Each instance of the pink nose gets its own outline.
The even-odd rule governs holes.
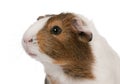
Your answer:
[[[32,43],[33,41],[33,39],[31,38],[25,38],[23,39],[24,43]]]

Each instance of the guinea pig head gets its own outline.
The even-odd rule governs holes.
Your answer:
[[[94,78],[93,74],[92,73],[92,64],[94,63],[94,59],[91,48],[90,43],[89,43],[92,39],[92,33],[89,29],[88,25],[87,24],[81,17],[71,13],[62,13],[57,15],[52,15],[40,16],[36,22],[25,32],[23,39],[23,44],[24,48],[29,55],[39,61],[42,62],[46,69],[47,70],[49,71],[48,63],[49,64],[60,66],[62,68],[63,72],[72,77],[76,78]],[[54,71],[55,70],[51,71],[54,72]],[[48,71],[47,73],[49,73]]]
[[[52,63],[63,65],[67,63],[78,62],[81,60],[83,63],[85,58],[87,61],[88,59],[88,58],[92,60],[94,59],[88,56],[92,54],[91,51],[91,49],[89,43],[92,39],[92,32],[87,28],[87,24],[79,17],[71,13],[62,13],[58,15],[47,16],[43,16],[39,18],[37,22],[32,25],[26,32],[23,39],[23,44],[28,54],[37,59],[41,61],[48,62],[51,60],[52,60]]]

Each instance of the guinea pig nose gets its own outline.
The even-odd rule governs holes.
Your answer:
[[[29,39],[23,39],[24,43],[32,43],[33,41],[33,39],[31,38]]]
[[[27,41],[29,42],[33,42],[33,39],[32,38]]]

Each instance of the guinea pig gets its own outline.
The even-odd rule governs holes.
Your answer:
[[[86,18],[84,16],[72,13],[60,13],[62,14],[40,16],[37,20],[24,34],[22,43],[25,50],[31,57],[42,63],[45,69],[46,75],[45,84],[120,84],[120,61],[119,57],[116,52],[112,49],[104,38],[98,33],[93,24],[93,23]]]

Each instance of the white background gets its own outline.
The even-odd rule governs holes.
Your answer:
[[[84,15],[85,16],[91,20],[93,20],[94,23],[97,29],[101,34],[101,35],[105,37],[111,46],[120,54],[120,8],[120,4],[119,0],[0,0],[0,84],[44,84],[44,75],[45,77],[44,70],[42,64],[29,57],[24,51],[21,45],[22,36],[26,29],[34,22],[35,22],[37,17],[41,15],[47,14],[51,14],[63,12],[73,12]]]

